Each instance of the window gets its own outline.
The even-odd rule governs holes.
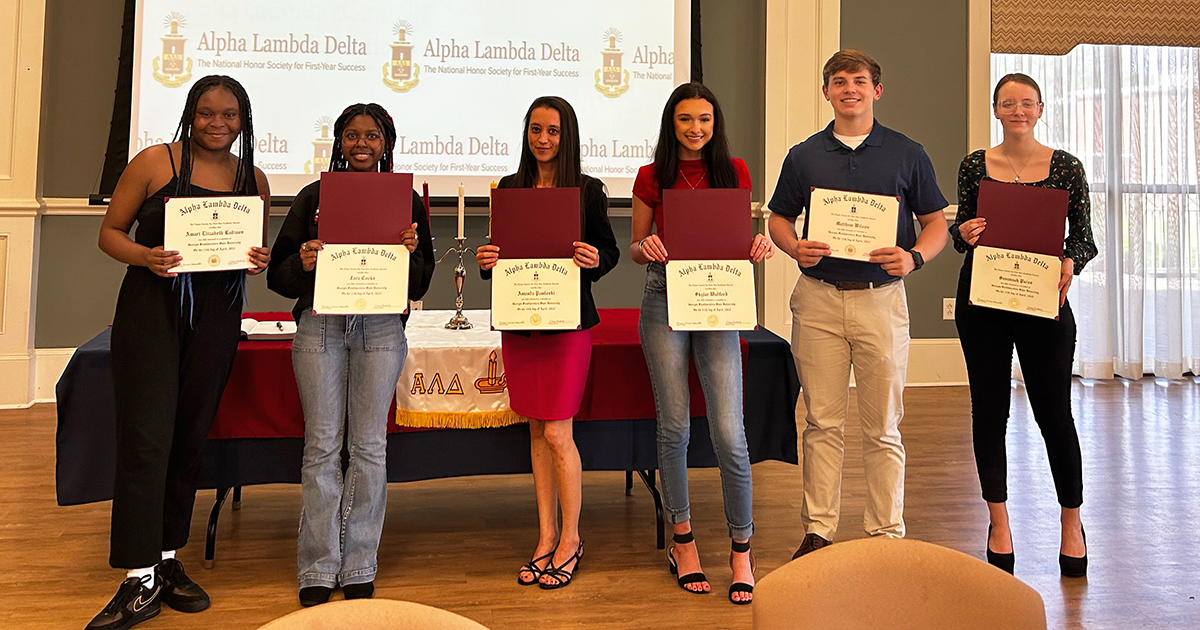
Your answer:
[[[1187,372],[1200,376],[1200,153],[1196,150],[1200,122],[1200,50],[1191,48],[1080,45],[1065,56],[992,54],[992,83],[1009,72],[1024,72],[1041,84],[1046,109],[1034,133],[1041,143],[1068,151],[1080,159],[1087,171],[1091,190],[1093,232],[1100,252],[1073,284],[1069,297],[1078,322],[1076,373],[1089,378],[1140,377],[1145,373],[1176,379]],[[1002,139],[999,121],[992,121],[993,145]]]

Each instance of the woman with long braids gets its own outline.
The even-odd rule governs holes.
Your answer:
[[[250,103],[243,87],[229,76],[208,76],[197,81],[189,92],[174,142],[145,148],[127,166],[118,183],[100,229],[99,249],[129,266],[120,289],[111,331],[111,353],[116,425],[116,466],[112,509],[110,566],[127,570],[127,576],[108,605],[86,626],[90,629],[121,630],[159,614],[162,602],[179,611],[198,612],[210,606],[209,596],[187,576],[174,553],[187,542],[205,440],[230,373],[239,338],[245,275],[261,273],[270,261],[266,247],[254,247],[246,254],[253,266],[250,270],[180,274],[171,270],[182,262],[178,252],[163,249],[166,196],[264,195],[269,207],[269,188],[264,174],[253,166],[253,135]],[[132,239],[128,233],[136,221],[138,227]],[[239,141],[237,156],[230,150]]]
[[[292,311],[298,325],[292,348],[293,367],[305,416],[305,442],[302,472],[302,507],[298,544],[299,601],[304,607],[325,603],[339,584],[346,599],[371,598],[386,505],[386,436],[388,411],[408,351],[402,315],[317,315],[312,312],[317,253],[324,247],[318,235],[320,181],[316,181],[300,190],[272,247],[273,258],[268,271],[268,287],[285,297],[298,299]],[[391,117],[380,105],[355,104],[345,109],[335,122],[330,171],[391,172],[397,133]],[[413,224],[403,232],[402,242],[410,252],[409,299],[419,300],[428,288],[434,265],[431,234],[419,196],[412,192]],[[341,455],[344,445],[348,445],[349,463],[343,476]]]
[[[539,521],[539,539],[531,560],[519,569],[517,579],[520,585],[538,585],[545,590],[566,587],[572,580],[585,549],[578,530],[581,505],[581,460],[573,438],[572,420],[580,408],[591,357],[591,328],[600,322],[590,287],[617,264],[620,253],[607,216],[607,198],[602,181],[582,174],[577,116],[570,104],[560,97],[545,96],[535,99],[525,115],[518,172],[500,179],[499,188],[530,188],[579,187],[584,221],[582,240],[574,242],[574,263],[581,268],[581,329],[575,331],[503,332],[502,345],[512,411],[529,419],[532,467]],[[502,253],[497,245],[480,245],[476,256],[484,278],[489,278]],[[561,530],[557,519],[561,506]]]
[[[722,481],[724,507],[731,544],[730,562],[734,580],[727,595],[734,604],[750,604],[754,581],[749,539],[753,532],[751,471],[743,422],[743,396],[739,336],[735,331],[688,332],[671,330],[668,325],[665,265],[669,257],[666,245],[662,191],[673,188],[751,188],[750,176],[744,161],[730,157],[722,113],[714,94],[702,84],[694,82],[679,86],[668,99],[662,115],[654,162],[641,168],[635,178],[630,253],[636,263],[649,265],[638,328],[653,388],[657,414],[659,462],[665,510],[675,532],[667,553],[668,566],[682,589],[701,595],[711,588],[701,566],[690,523],[687,476],[687,454],[690,432],[688,372],[689,356],[693,357],[706,402],[708,421]],[[759,233],[746,254],[755,264],[772,254],[770,241]],[[651,233],[652,222],[658,231]]]

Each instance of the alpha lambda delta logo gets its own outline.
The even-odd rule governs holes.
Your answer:
[[[383,83],[393,91],[397,93],[406,93],[418,84],[420,67],[415,62],[413,56],[414,45],[407,40],[407,36],[412,33],[412,25],[406,21],[400,20],[392,27],[396,37],[396,41],[391,43],[391,60],[383,65]]]
[[[333,120],[327,117],[321,117],[316,121],[315,128],[320,136],[312,142],[313,148],[313,159],[304,163],[304,174],[312,174],[326,171],[329,167],[333,145],[333,139],[331,135],[331,130],[334,124]]]
[[[165,17],[164,26],[169,27],[169,32],[161,38],[163,46],[161,55],[152,59],[153,78],[165,87],[172,88],[179,87],[190,80],[193,60],[185,55],[184,45],[186,38],[179,34],[180,27],[185,25],[186,21],[183,15],[177,12],[172,12]]]
[[[622,38],[620,31],[614,28],[610,28],[604,34],[604,39],[608,43],[608,47],[602,51],[602,67],[595,71],[595,88],[604,96],[610,98],[617,98],[626,92],[629,88],[629,71],[622,68],[622,60],[623,52],[617,49],[617,44]]]
[[[427,381],[425,372],[415,372],[409,394],[414,396],[439,394],[444,395],[465,395],[458,372],[453,374],[448,385],[444,384],[440,372],[433,372],[432,378]],[[506,375],[502,373],[498,374],[498,357],[497,352],[493,350],[489,355],[487,375],[474,380],[474,387],[481,394],[502,394],[506,388]]]

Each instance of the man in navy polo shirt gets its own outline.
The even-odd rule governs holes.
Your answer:
[[[785,159],[770,206],[769,230],[775,245],[798,261],[802,273],[790,299],[793,318],[791,343],[807,409],[803,440],[803,499],[801,515],[805,536],[793,558],[830,544],[838,525],[844,440],[843,429],[848,410],[850,372],[853,365],[863,436],[863,461],[867,489],[864,527],[868,534],[903,538],[905,531],[902,515],[905,454],[898,426],[903,415],[902,399],[909,347],[909,320],[903,278],[937,255],[948,240],[944,211],[948,204],[938,188],[932,164],[921,145],[873,120],[873,102],[882,96],[881,68],[871,57],[857,50],[840,50],[823,67],[823,93],[834,109],[834,120],[824,129],[791,149]],[[870,262],[831,258],[829,245],[808,239],[807,212],[801,238],[796,233],[795,219],[809,208],[812,187],[900,197],[896,246],[870,251]],[[914,214],[921,225],[919,237],[914,229]]]

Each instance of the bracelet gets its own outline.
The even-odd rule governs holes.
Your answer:
[[[649,237],[645,237],[638,242],[638,249],[639,253],[643,249],[644,243]]]

